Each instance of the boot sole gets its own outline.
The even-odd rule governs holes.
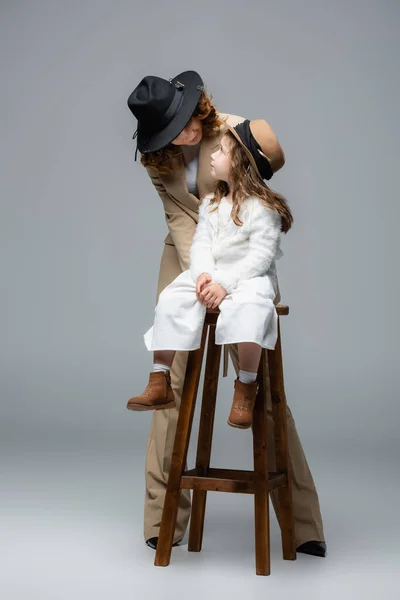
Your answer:
[[[171,409],[176,407],[176,402],[174,401],[175,402],[170,402],[165,404],[159,405],[148,405],[148,406],[137,404],[133,404],[127,405],[127,410],[138,411],[160,410],[163,409]]]
[[[247,429],[251,428],[252,424],[246,425],[245,426],[232,423],[228,419],[227,424],[231,426],[231,427],[243,429]]]

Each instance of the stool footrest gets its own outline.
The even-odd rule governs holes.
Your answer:
[[[255,494],[255,477],[253,471],[212,468],[204,469],[198,468],[185,471],[182,475],[180,485],[180,489],[189,489],[207,491],[213,491]],[[285,473],[273,472],[269,472],[268,485],[270,491],[287,486],[287,477]]]

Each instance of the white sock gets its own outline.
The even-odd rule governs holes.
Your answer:
[[[153,372],[158,372],[163,371],[165,372],[170,371],[170,367],[166,365],[158,363],[154,363],[153,366]]]
[[[239,373],[239,380],[244,383],[249,384],[254,383],[256,380],[257,376],[257,372],[246,371],[244,370],[240,370]]]

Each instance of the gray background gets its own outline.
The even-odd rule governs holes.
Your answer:
[[[395,597],[394,565],[400,559],[397,460],[399,450],[398,283],[399,42],[400,4],[397,0],[281,1],[129,2],[125,0],[2,1],[0,39],[1,73],[1,354],[1,490],[0,588],[3,598],[96,598],[173,597],[190,591],[192,597],[257,597],[274,592],[301,598],[374,598],[383,585]],[[292,309],[282,326],[287,394],[318,489],[330,554],[325,560],[300,555],[296,563],[282,562],[276,522],[272,516],[272,577],[255,577],[252,498],[210,493],[203,553],[187,554],[187,545],[175,550],[167,570],[153,567],[154,553],[143,544],[142,527],[145,449],[151,414],[128,414],[125,400],[143,390],[152,362],[141,337],[152,321],[158,266],[166,230],[161,203],[139,163],[134,164],[132,136],[136,124],[126,105],[126,98],[142,77],[150,73],[169,78],[188,68],[200,71],[219,110],[270,121],[288,157],[286,168],[273,179],[274,188],[287,195],[296,223],[283,242],[284,258],[278,263],[282,296]],[[225,426],[232,393],[233,369],[220,387],[212,461],[215,466],[251,467],[251,435]]]

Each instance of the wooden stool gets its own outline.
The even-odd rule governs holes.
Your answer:
[[[210,468],[210,463],[214,418],[222,347],[215,344],[215,330],[219,309],[207,310],[202,335],[201,347],[189,353],[176,432],[155,560],[155,566],[167,566],[170,561],[181,489],[193,489],[188,551],[200,552],[202,544],[207,491],[215,491],[254,494],[255,506],[256,575],[270,575],[269,494],[272,490],[278,489],[279,516],[284,560],[296,560],[292,498],[288,456],[286,407],[281,348],[279,317],[289,313],[288,306],[278,305],[278,337],[275,350],[262,350],[258,376],[259,388],[254,408],[253,437],[254,471]],[[207,334],[209,329],[208,344],[196,462],[195,469],[184,471],[187,455]],[[276,472],[268,472],[267,461],[267,415],[268,379],[266,369],[266,360],[269,364],[269,376],[275,434],[274,438],[276,462]]]

